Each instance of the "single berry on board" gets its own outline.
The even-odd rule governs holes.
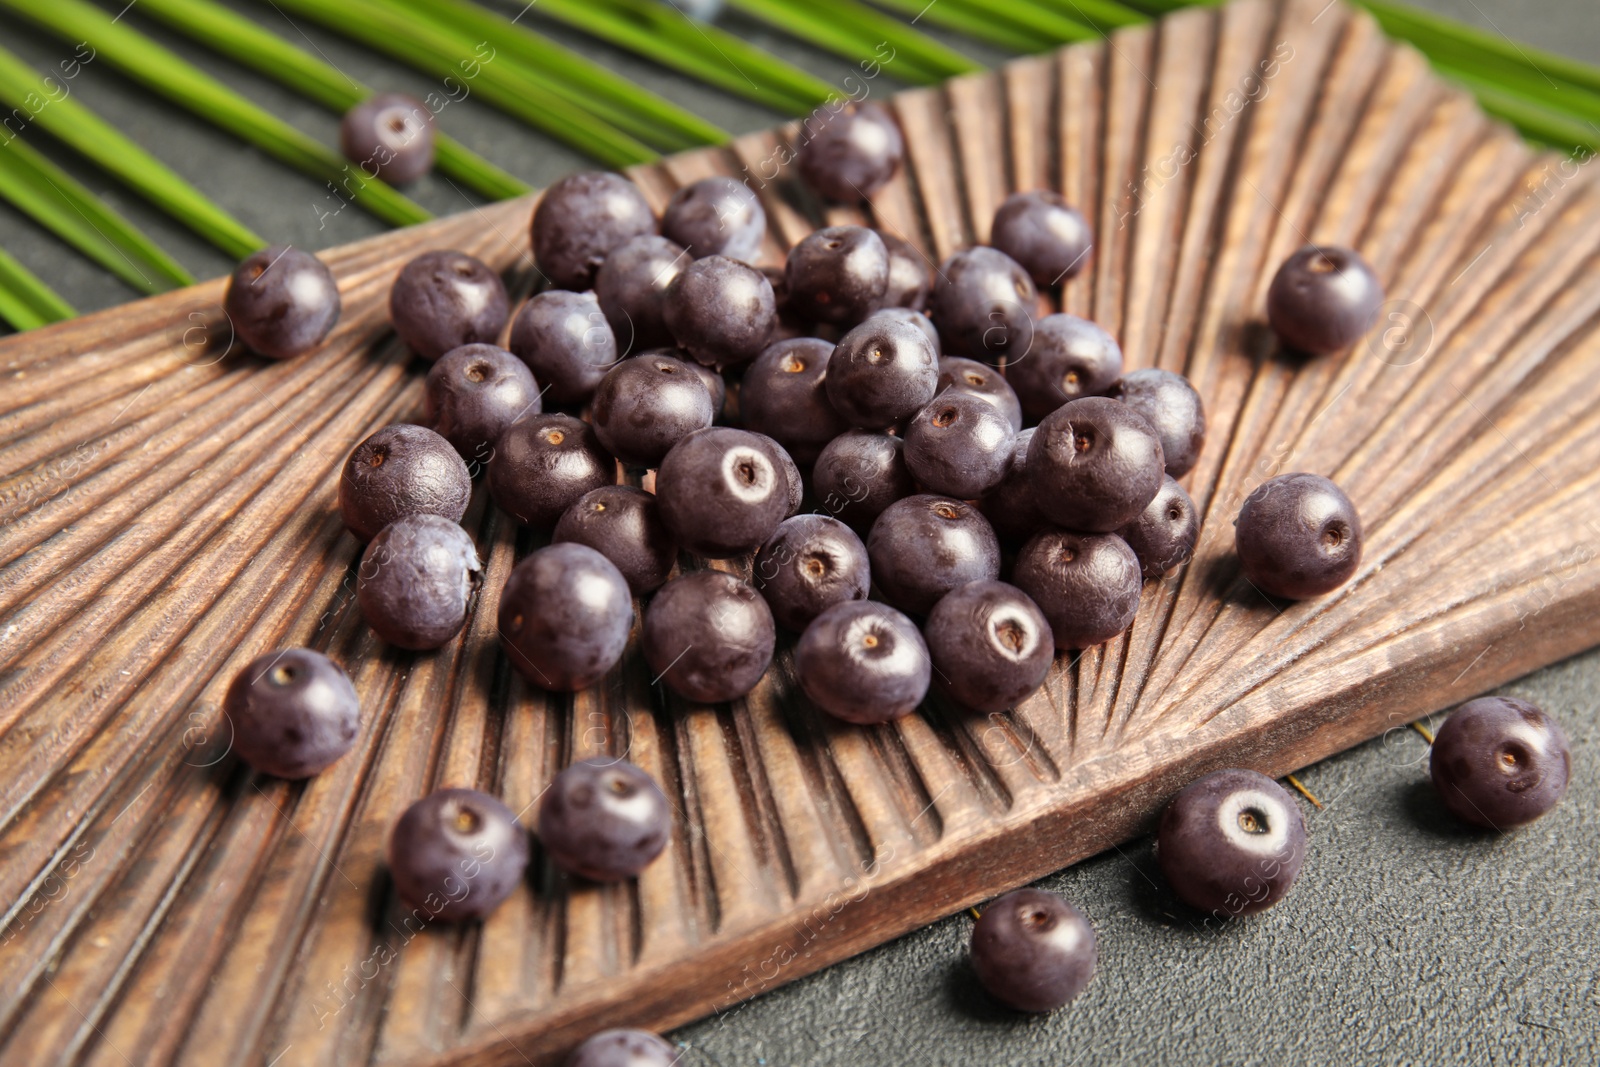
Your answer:
[[[860,539],[846,524],[826,515],[808,514],[787,518],[756,554],[752,565],[753,581],[767,601],[777,622],[793,632],[802,632],[819,613],[836,603],[867,598],[870,582],[868,555]]]
[[[376,431],[354,449],[344,465],[339,488],[339,504],[342,518],[348,530],[363,542],[371,540],[383,527],[408,514],[434,514],[458,523],[466,511],[471,495],[471,476],[464,461],[451,444],[433,430],[413,424],[396,424]]]
[[[522,305],[513,320],[507,347],[530,368],[551,404],[578,406],[588,402],[602,379],[619,361],[618,341],[594,294],[551,290],[536,295]]]
[[[633,595],[641,596],[654,591],[666,582],[677,560],[678,548],[662,520],[655,496],[639,488],[623,485],[610,485],[591,490],[572,504],[559,520],[552,535],[552,543],[575,542],[593,548],[612,562],[623,575]]]
[[[666,584],[652,599],[645,614],[641,635],[642,648],[654,678],[685,698],[700,703],[720,703],[743,697],[761,680],[775,652],[775,631],[772,613],[764,599],[752,586],[722,571],[707,570],[688,573]]]
[[[1001,564],[999,543],[987,520],[975,507],[962,501],[939,496],[923,494],[904,498],[887,507],[872,526],[867,542],[872,578],[884,599],[911,614],[925,614],[948,592],[971,581],[998,578]]]
[[[499,636],[512,666],[528,681],[548,691],[575,691],[593,685],[621,660],[634,619],[631,594],[622,573],[604,555],[581,543],[556,543],[537,550],[518,563],[509,576],[500,596],[497,619]]]
[[[1259,486],[1244,502],[1235,524],[1236,548],[1244,577],[1261,593],[1287,599],[1306,599],[1328,593],[1347,582],[1360,564],[1363,540],[1361,523],[1353,503],[1335,483],[1325,477],[1307,473],[1291,473],[1271,479]]]
[[[980,580],[963,585],[946,594],[932,609],[924,626],[924,636],[942,688],[959,702],[976,711],[990,714],[1013,708],[1040,687],[1054,660],[1055,647],[1051,628],[1042,611],[1020,588],[994,580]]]
[[[847,103],[827,103],[804,121],[797,163],[802,180],[823,198],[842,203],[855,203],[870,197],[896,175],[904,157],[904,143],[900,128],[888,110],[873,102]]]
[[[657,219],[641,192],[629,179],[617,173],[593,171],[570,175],[544,190],[532,220],[532,243],[538,267],[556,288],[575,291],[587,290],[594,286],[596,273],[611,250],[633,238],[657,233]]]
[[[795,670],[803,690],[819,707],[837,718],[863,725],[886,722],[913,712],[924,698],[930,685],[931,665],[926,645],[914,623],[904,614],[885,604],[867,599],[841,602],[820,613],[804,631],[795,649]]]
[[[1267,313],[1272,328],[1289,347],[1313,354],[1329,354],[1350,347],[1374,325],[1384,300],[1384,290],[1372,269],[1357,252],[1343,247],[1306,245],[1288,258],[1275,275],[1267,295]]]
[[[551,529],[572,504],[592,489],[615,484],[617,477],[616,461],[604,449],[591,425],[570,415],[546,413],[524,417],[510,425],[496,442],[494,460],[489,464],[488,487],[495,504],[523,524],[541,530]]]
[[[1082,534],[1048,530],[1033,537],[1019,552],[1011,580],[1034,600],[1049,621],[1057,648],[1067,650],[1086,648],[1103,643],[1127,630],[1137,613],[1142,582],[1139,561],[1129,546],[1115,534]]]
[[[490,344],[470,344],[450,351],[431,367],[424,387],[424,419],[428,426],[452,444],[465,461],[480,468],[492,458],[494,442],[516,418],[542,413],[540,386],[525,363],[506,350]]]
[[[994,215],[989,243],[1009,255],[1025,268],[1040,287],[1059,285],[1081,272],[1089,260],[1093,245],[1092,229],[1084,216],[1052,190],[1013,193],[1003,202]]]
[[[275,359],[288,359],[319,348],[341,315],[341,300],[336,282],[330,270],[315,255],[287,246],[273,246],[257,251],[242,261],[231,277],[223,306],[237,338],[257,353]]]
[[[389,308],[392,324],[401,341],[416,354],[431,362],[463,344],[496,343],[509,315],[509,300],[500,276],[480,260],[464,253],[453,251],[433,251],[414,258],[402,269],[391,288]]]
[[[541,801],[536,830],[541,844],[557,868],[598,882],[616,881],[637,875],[665,849],[671,831],[671,809],[665,796],[652,777],[637,766],[621,758],[599,757],[575,762],[556,775]]]
[[[426,650],[441,647],[460,631],[483,573],[473,539],[459,524],[432,514],[403,516],[388,525],[368,544],[358,568],[356,597],[365,621],[382,640],[407,650]]]
[[[398,896],[424,918],[455,922],[487,917],[522,882],[529,857],[527,833],[511,810],[497,798],[473,789],[448,788],[438,790],[412,804],[395,824],[387,842],[387,863]]]
[[[350,679],[339,666],[323,654],[308,648],[291,648],[258,656],[234,676],[222,705],[231,729],[231,749],[255,771],[288,779],[305,778],[324,770],[352,748],[360,729],[359,700]]]

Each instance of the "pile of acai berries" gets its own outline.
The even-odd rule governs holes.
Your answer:
[[[977,714],[1011,709],[1041,686],[1057,652],[1103,644],[1131,626],[1144,584],[1188,562],[1200,531],[1198,510],[1178,480],[1196,464],[1207,434],[1201,397],[1184,377],[1163,369],[1126,370],[1117,340],[1090,320],[1041,310],[1040,292],[1067,283],[1091,257],[1090,225],[1054,192],[1019,192],[997,209],[988,245],[959,250],[935,269],[901,236],[856,225],[822,228],[792,248],[782,269],[756,265],[769,227],[760,199],[741,181],[713,176],[679,189],[659,219],[627,177],[581,172],[550,187],[532,218],[532,244],[543,287],[514,312],[500,276],[469,254],[430,251],[399,271],[389,302],[395,332],[430,367],[421,422],[387,426],[357,445],[343,468],[338,501],[347,529],[364,544],[356,600],[375,634],[401,649],[435,650],[461,631],[483,573],[475,544],[461,524],[478,473],[497,507],[550,540],[516,564],[497,599],[498,633],[510,663],[532,686],[567,692],[596,684],[620,663],[643,599],[639,643],[652,678],[696,704],[735,701],[757,685],[773,660],[779,628],[792,632],[798,682],[819,711],[858,724],[880,724],[915,711],[934,682]],[[1267,907],[1289,890],[1303,860],[1304,828],[1293,798],[1256,771],[1228,770],[1195,781],[1174,798],[1159,826],[1160,864],[1180,898],[1224,919]],[[516,887],[530,856],[527,835],[505,804],[476,790],[447,788],[416,802],[394,826],[388,860],[398,894],[427,918],[481,918]],[[1565,789],[1567,750],[1559,726],[1528,704],[1491,698],[1453,715],[1434,745],[1433,775],[1450,807],[1473,822],[1508,827],[1545,811]],[[358,735],[358,697],[341,669],[317,651],[294,649],[265,654],[238,676],[225,701],[239,755],[262,772],[303,778],[333,763]],[[1361,561],[1362,528],[1353,503],[1325,476],[1291,472],[1259,485],[1237,514],[1235,540],[1242,576],[1270,598],[1315,598],[1347,582]],[[582,760],[561,772],[539,802],[536,836],[555,866],[601,882],[635,876],[666,847],[672,807],[651,776],[624,759]],[[972,960],[987,989],[1014,1008],[1047,1011],[1075,995],[1094,970],[1094,933],[1081,913],[1053,894],[1020,889],[989,906],[973,931]],[[1287,345],[1303,353],[1338,353],[1371,328],[1383,296],[1373,271],[1350,249],[1307,246],[1284,263],[1270,289],[1266,316]],[[339,314],[332,274],[311,254],[277,247],[250,257],[235,275],[226,304],[240,337],[262,354],[285,359],[319,346]],[[814,116],[798,158],[801,178],[829,200],[863,200],[900,166],[901,134],[886,111],[868,103]],[[596,1037],[571,1063],[670,1062],[675,1051],[652,1036],[616,1030]]]

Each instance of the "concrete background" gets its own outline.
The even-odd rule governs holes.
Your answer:
[[[1327,1063],[1600,1064],[1600,884],[1596,872],[1600,791],[1600,653],[1590,653],[1522,680],[1506,690],[1540,704],[1566,724],[1573,743],[1575,779],[1565,803],[1541,822],[1508,836],[1465,830],[1444,813],[1426,781],[1426,744],[1408,728],[1306,770],[1300,778],[1325,803],[1322,811],[1303,804],[1311,844],[1301,881],[1283,905],[1218,933],[1201,933],[1163,886],[1146,839],[1043,880],[1085,909],[1100,934],[1100,973],[1081,999],[1048,1018],[1023,1017],[994,1008],[979,991],[964,956],[972,919],[961,914],[677,1033],[691,1065],[938,1064],[1322,1064]],[[319,249],[378,232],[381,224],[352,207],[318,227],[322,189],[93,64],[73,85],[83,100],[267,238]],[[1555,51],[1600,64],[1600,23],[1593,0],[1420,0],[1422,5]],[[472,99],[448,109],[441,121],[454,136],[535,185],[583,165],[582,158]],[[0,206],[0,243],[84,311],[133,299],[133,291],[7,208]],[[538,27],[737,133],[762,128],[777,117],[547,23]],[[64,152],[52,156],[128,215],[201,278],[230,270],[226,259]],[[309,25],[290,26],[268,4],[240,8],[293,39],[303,34],[337,67],[380,88],[426,93],[431,81]],[[167,35],[133,13],[134,22],[303,129],[332,143],[337,119],[319,108]],[[724,25],[837,82],[850,67],[734,17]],[[42,67],[62,57],[61,46],[4,17],[0,40]],[[413,193],[439,214],[464,210],[473,200],[440,178],[428,178]],[[991,50],[959,44],[985,62],[1003,58]]]

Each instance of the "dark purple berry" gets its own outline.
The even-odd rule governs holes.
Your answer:
[[[1138,518],[1118,531],[1139,560],[1145,578],[1158,579],[1191,560],[1198,537],[1199,519],[1194,503],[1182,486],[1168,474],[1157,493]]]
[[[851,526],[859,533],[867,531],[889,505],[916,492],[916,488],[905,462],[903,440],[886,434],[861,430],[850,430],[836,438],[825,447],[812,467],[812,488],[820,507],[826,512]]]
[[[905,153],[901,130],[890,112],[874,102],[825,104],[806,119],[797,161],[802,180],[823,198],[842,203],[855,203],[870,197],[897,174]]]
[[[465,513],[471,494],[471,478],[464,461],[447,440],[428,428],[410,424],[396,424],[376,431],[354,449],[344,465],[339,488],[339,506],[345,526],[362,542],[371,540],[384,527],[405,515],[434,514],[458,523]]]
[[[889,280],[881,301],[882,307],[898,307],[920,310],[925,308],[933,282],[931,261],[919,249],[908,241],[880,229],[879,234],[890,257]]]
[[[575,762],[556,775],[542,799],[537,824],[538,839],[551,860],[559,869],[599,882],[617,881],[640,874],[665,848],[671,831],[671,809],[665,796],[649,773],[621,758],[601,757]]]
[[[1370,266],[1355,251],[1343,247],[1306,245],[1288,258],[1275,274],[1267,296],[1268,317],[1273,330],[1291,347],[1312,354],[1328,354],[1348,348],[1373,326],[1384,300],[1384,289]]]
[[[933,398],[937,390],[937,353],[925,334],[916,326],[887,317],[865,322],[846,333],[830,357],[825,383],[829,401],[842,418],[852,426],[870,429],[885,429],[916,413]]]
[[[1001,481],[984,496],[979,505],[982,512],[990,522],[1002,544],[1010,548],[1017,548],[1048,525],[1035,505],[1031,481],[1027,476],[1027,454],[1037,428],[1028,428],[1018,433],[1013,443],[1010,460]]]
[[[742,365],[756,357],[766,347],[776,322],[776,303],[771,283],[761,271],[725,256],[709,256],[686,267],[670,284],[665,307],[665,321],[676,342],[702,364],[725,367]]]
[[[682,247],[664,237],[645,235],[631,239],[609,252],[596,275],[594,285],[595,298],[610,326],[620,353],[626,355],[674,343],[665,321],[666,294],[672,282],[691,260]]]
[[[700,703],[720,703],[743,697],[761,680],[776,650],[774,619],[765,599],[750,585],[722,571],[707,570],[688,573],[669,582],[654,595],[645,614],[640,644],[654,677],[685,698]]]
[[[672,197],[663,213],[661,227],[663,235],[680,245],[695,259],[717,254],[749,263],[758,257],[767,227],[766,213],[757,195],[744,183],[725,176],[714,176],[698,180],[678,190]]]
[[[772,343],[745,371],[739,395],[741,417],[747,428],[773,438],[801,463],[812,464],[825,446],[847,428],[828,400],[824,379],[835,345],[817,338],[795,338]]]
[[[1032,348],[1007,365],[1007,380],[1014,390],[1029,421],[1038,423],[1067,402],[1084,397],[1101,395],[1113,387],[1122,371],[1123,357],[1117,342],[1095,323],[1066,314],[1053,314],[1039,320],[1035,329]]]
[[[341,300],[336,282],[329,268],[312,254],[286,246],[274,246],[260,250],[242,261],[232,276],[224,299],[224,309],[238,339],[261,355],[276,359],[288,359],[314,350],[321,345],[341,315]]]
[[[551,529],[567,509],[588,491],[617,482],[615,460],[605,451],[591,425],[564,414],[546,413],[525,417],[512,424],[496,442],[494,460],[490,463],[487,482],[494,503],[525,525],[542,530]]]
[[[784,516],[785,520],[798,513],[803,503],[805,487],[802,474],[797,464],[787,451],[775,441],[758,434],[766,445],[770,454],[775,458],[785,473],[788,492],[787,505]]]
[[[995,212],[989,244],[1009,255],[1026,269],[1038,286],[1055,286],[1078,274],[1088,262],[1093,245],[1092,229],[1084,216],[1052,190],[1012,193]]]
[[[886,722],[912,712],[926,695],[930,683],[931,665],[926,645],[914,623],[899,611],[883,603],[864,599],[838,603],[819,614],[804,631],[795,649],[795,671],[803,689],[816,705],[838,718],[862,725]]]
[[[1081,911],[1058,895],[1031,887],[1007,893],[985,907],[974,927],[970,947],[973,966],[984,989],[999,1002],[1018,1011],[1045,1012],[1060,1008],[1080,993],[1092,978],[1098,961],[1095,931]]]
[[[340,128],[341,149],[346,159],[357,166],[363,174],[393,184],[404,184],[417,180],[432,169],[435,158],[435,121],[431,109],[421,101],[401,93],[379,93],[357,104],[345,113]]]
[[[1431,750],[1431,778],[1442,801],[1454,815],[1469,824],[1499,830],[1520,826],[1540,817],[1561,801],[1570,779],[1571,761],[1567,737],[1559,722],[1534,705],[1516,698],[1494,696],[1475,699],[1456,708],[1436,735]]]
[[[471,344],[450,351],[430,368],[424,391],[424,417],[429,426],[451,443],[468,463],[484,464],[491,458],[495,441],[516,418],[543,412],[539,385],[525,363],[509,352],[492,344]]]
[[[995,249],[981,246],[954,253],[939,269],[939,276],[930,301],[930,316],[943,342],[945,352],[996,363],[1001,357],[1024,358],[1033,346],[1038,294],[1028,273],[1010,257]]]
[[[603,446],[623,463],[639,467],[656,467],[671,448],[688,433],[711,426],[714,416],[712,400],[704,381],[683,362],[670,356],[648,355],[622,362],[610,371],[595,390],[590,419]]]
[[[497,621],[501,642],[513,667],[527,680],[547,690],[574,691],[593,685],[621,660],[633,622],[632,598],[625,577],[605,556],[584,544],[559,542],[534,551],[514,567],[501,594]]]
[[[389,524],[368,544],[358,568],[357,599],[364,619],[381,640],[408,650],[426,650],[441,647],[459,632],[465,621],[469,605],[483,574],[472,537],[456,523],[435,515],[411,515]]]
[[[1244,577],[1262,594],[1296,600],[1324,595],[1348,581],[1360,563],[1363,540],[1361,524],[1353,503],[1335,483],[1325,477],[1307,473],[1290,473],[1268,480],[1249,495],[1235,523],[1236,548]]]
[[[1030,445],[1027,468],[1038,510],[1049,521],[1066,529],[1087,532],[1111,532],[1136,520],[1160,488],[1165,475],[1161,444],[1147,421],[1124,405],[1104,397],[1087,397],[1064,404],[1040,423]]]
[[[594,294],[551,290],[536,295],[524,303],[514,318],[507,347],[531,369],[551,403],[577,406],[588,402],[603,377],[617,364],[619,357],[616,337]]]
[[[865,321],[894,321],[914,325],[926,335],[936,353],[943,349],[937,330],[926,314],[921,311],[902,307],[881,307],[868,315]]]
[[[714,421],[722,417],[727,397],[727,382],[715,368],[706,366],[693,359],[682,360],[682,362],[699,377],[706,386],[712,402]],[[682,354],[679,350],[669,350],[665,354],[674,355],[675,359]]]
[[[789,252],[786,265],[787,308],[810,320],[845,326],[859,324],[881,301],[888,283],[890,257],[878,233],[861,226],[838,226],[819,230],[806,237]]]
[[[1156,853],[1161,869],[1177,895],[1192,907],[1220,919],[1258,912],[1281,900],[1296,880],[1304,860],[1306,837],[1302,816],[1292,797],[1272,779],[1249,769],[1229,769],[1212,773],[1188,785],[1169,804],[1159,824]]]
[[[980,580],[956,588],[939,600],[927,617],[923,633],[942,686],[959,702],[978,712],[993,713],[1013,708],[1041,686],[1054,660],[1055,648],[1051,627],[1038,606],[1022,590],[1000,581]]]
[[[487,917],[522,882],[529,857],[527,834],[512,811],[498,799],[473,789],[449,788],[436,791],[409,806],[393,828],[387,844],[387,863],[399,898],[428,918],[454,922]]]
[[[753,581],[766,599],[779,625],[799,633],[821,612],[836,603],[867,598],[870,582],[868,554],[859,537],[847,525],[827,515],[797,515],[784,521],[756,554],[753,564]]]
[[[976,499],[1000,483],[1010,463],[1015,432],[1007,418],[985,398],[962,390],[946,390],[913,417],[904,431],[906,463],[916,481],[929,492],[961,499]]]
[[[867,540],[872,579],[885,599],[908,613],[925,614],[948,592],[970,581],[998,579],[1000,568],[999,542],[988,522],[976,508],[961,501],[933,495],[915,495],[893,503],[876,519]]]
[[[565,1067],[671,1067],[679,1062],[679,1051],[655,1035],[644,1031],[617,1029],[598,1033],[584,1042],[565,1060]]]
[[[345,672],[324,654],[305,648],[291,648],[258,656],[237,674],[227,690],[223,707],[231,729],[231,748],[257,772],[288,779],[300,779],[315,775],[335,762],[353,746],[360,727],[359,702],[354,688]]]
[[[1022,548],[1014,567],[1012,581],[1033,599],[1049,621],[1057,649],[1070,650],[1091,647],[1108,641],[1128,629],[1137,613],[1142,582],[1139,561],[1129,546],[1115,534],[1082,534],[1049,530],[1037,535]]]
[[[663,519],[679,544],[698,555],[719,559],[743,555],[758,548],[787,516],[790,502],[789,477],[770,439],[746,431],[714,426],[685,436],[663,459],[657,474],[656,491]]]
[[[509,315],[509,301],[501,277],[479,259],[457,251],[434,251],[414,258],[401,270],[390,292],[390,317],[395,330],[401,341],[416,354],[431,362],[463,344],[496,343]]]
[[[937,388],[941,394],[951,391],[959,391],[979,397],[996,409],[1016,431],[1022,431],[1023,417],[1020,403],[1010,384],[997,370],[977,361],[961,357],[946,356],[938,360],[939,374]]]
[[[1206,428],[1203,406],[1198,393],[1187,379],[1170,371],[1148,368],[1124,374],[1108,391],[1107,395],[1124,403],[1144,417],[1154,429],[1162,445],[1166,472],[1174,478],[1181,477],[1193,468],[1204,445]]]
[[[559,520],[552,535],[552,543],[571,542],[587,545],[608,558],[624,576],[633,594],[639,596],[652,592],[666,582],[677,559],[678,549],[660,516],[659,507],[654,495],[632,486],[612,485],[591,490],[573,504]]]
[[[636,186],[625,176],[609,172],[578,172],[559,181],[544,191],[532,220],[532,243],[538,266],[556,288],[579,291],[593,287],[596,273],[609,252],[633,238],[657,233],[657,221],[650,206]]]

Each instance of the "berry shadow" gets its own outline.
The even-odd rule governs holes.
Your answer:
[[[1430,779],[1408,781],[1397,788],[1398,807],[1412,825],[1434,837],[1463,842],[1491,842],[1502,836],[1500,831],[1472,826],[1455,817],[1445,806]]]
[[[948,963],[941,987],[941,995],[947,1009],[958,1017],[986,1025],[1007,1026],[1036,1025],[1049,1018],[1051,1013],[1030,1013],[1014,1010],[999,1003],[984,989],[967,954],[963,952]]]
[[[1145,838],[1120,851],[1130,870],[1126,871],[1123,881],[1126,902],[1141,918],[1154,925],[1186,938],[1226,935],[1240,925],[1239,917],[1221,917],[1195,909],[1182,901],[1172,889],[1161,869],[1149,839]]]

